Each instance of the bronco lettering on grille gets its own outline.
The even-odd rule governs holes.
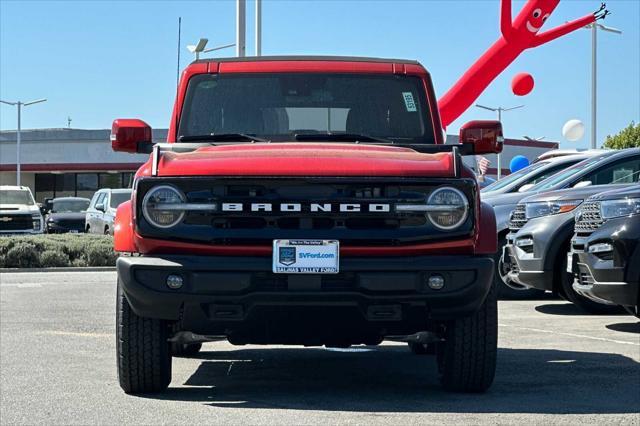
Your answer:
[[[381,213],[390,212],[391,208],[390,204],[367,204],[363,205],[359,203],[344,203],[340,204],[324,203],[227,203],[222,203],[221,208],[221,212],[242,212],[246,211],[257,212],[300,212],[304,209],[313,212],[362,212]]]

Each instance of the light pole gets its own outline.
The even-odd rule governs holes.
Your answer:
[[[206,46],[209,40],[205,38],[201,38],[196,45],[187,45],[187,48],[190,52],[195,54],[196,60],[200,59],[200,54],[202,54],[227,48],[235,46],[235,44],[229,44],[206,49]]]
[[[255,56],[261,56],[261,46],[262,18],[262,0],[255,0]]]
[[[591,63],[592,70],[591,89],[592,93],[591,112],[591,149],[596,149],[597,127],[597,33],[598,29],[608,32],[619,34],[622,34],[622,31],[614,28],[605,26],[594,22],[584,27],[591,30],[592,48],[592,65]]]
[[[236,56],[241,57],[246,57],[246,0],[236,0]]]
[[[16,185],[19,186],[21,185],[21,161],[20,157],[21,147],[21,110],[23,106],[27,106],[47,101],[43,98],[27,102],[15,101],[17,102],[12,102],[0,100],[0,102],[9,105],[17,107],[17,117],[16,148],[16,169],[17,167]]]
[[[490,111],[497,112],[498,121],[502,122],[501,121],[502,112],[510,111],[524,107],[524,105],[521,105],[509,108],[505,108],[499,107],[495,108],[484,106],[485,105],[476,104],[475,106],[479,108],[485,109]],[[501,154],[497,154],[497,179],[499,180],[501,177]]]

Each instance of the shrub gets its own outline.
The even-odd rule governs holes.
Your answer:
[[[13,267],[28,268],[39,267],[39,257],[33,245],[26,242],[18,242],[9,249],[8,250],[5,259],[6,267]]]
[[[13,268],[59,267],[68,266],[78,267],[85,266],[114,266],[118,255],[113,250],[113,239],[109,236],[86,234],[77,235],[73,234],[54,234],[52,235],[22,236],[10,236],[0,237],[0,267]]]
[[[40,258],[40,265],[43,267],[62,267],[69,266],[70,262],[70,259],[68,255],[62,251],[45,250],[41,253]]]

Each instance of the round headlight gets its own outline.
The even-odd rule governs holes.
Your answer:
[[[142,210],[145,217],[153,226],[160,228],[169,228],[175,226],[184,218],[185,211],[179,207],[187,200],[182,192],[173,186],[165,185],[152,188],[145,196],[142,203]]]
[[[460,190],[449,187],[443,187],[434,191],[428,198],[428,204],[431,209],[427,214],[430,221],[438,228],[445,230],[451,230],[457,228],[466,220],[468,215],[469,205],[467,198]]]

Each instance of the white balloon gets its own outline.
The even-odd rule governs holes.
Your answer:
[[[584,136],[585,130],[585,126],[579,119],[573,119],[568,121],[563,125],[562,132],[563,137],[569,141],[574,142],[578,141]]]

